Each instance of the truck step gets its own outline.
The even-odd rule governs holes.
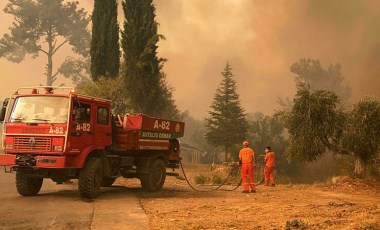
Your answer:
[[[169,176],[177,176],[175,177],[179,176],[179,173],[173,172],[167,172],[166,175]]]

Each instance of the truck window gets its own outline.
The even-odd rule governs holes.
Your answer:
[[[77,122],[80,123],[90,123],[91,119],[91,108],[89,104],[80,103],[80,105],[74,102],[72,114],[73,118],[72,119]]]
[[[68,116],[68,105],[69,101],[68,98],[63,97],[47,96],[27,96],[23,97],[17,97],[14,103],[14,106],[12,110],[10,115],[9,122],[14,123],[19,123],[23,122],[28,123],[66,123]]]
[[[98,107],[97,112],[97,123],[100,124],[107,125],[109,122],[109,115],[108,108],[104,107]]]

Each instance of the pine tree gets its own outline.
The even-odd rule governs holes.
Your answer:
[[[224,146],[225,150],[225,160],[228,161],[227,156],[229,148],[233,145],[242,142],[244,138],[246,138],[248,127],[248,123],[245,117],[244,110],[240,104],[239,96],[236,92],[236,83],[233,76],[231,67],[228,62],[222,74],[223,78],[215,94],[214,99],[210,107],[213,111],[209,111],[209,117],[206,118],[207,124],[206,123],[207,131],[206,136],[207,140],[215,146]]]
[[[97,80],[100,76],[114,78],[119,75],[120,61],[119,32],[119,26],[117,20],[117,0],[94,0],[94,8],[92,16],[92,28],[91,57],[91,75],[93,80]]]

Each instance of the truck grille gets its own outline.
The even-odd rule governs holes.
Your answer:
[[[47,151],[51,150],[51,138],[43,137],[15,137],[14,140],[14,149],[17,150],[47,150]]]

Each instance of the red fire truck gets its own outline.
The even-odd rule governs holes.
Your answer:
[[[4,101],[0,114],[0,119],[3,123],[3,147],[5,154],[0,154],[0,165],[5,166],[7,172],[16,171],[16,186],[19,193],[24,196],[32,196],[39,193],[44,178],[49,178],[58,183],[62,183],[72,179],[78,179],[78,189],[82,197],[93,199],[99,195],[101,187],[111,186],[119,175],[127,178],[139,178],[143,189],[147,191],[158,191],[162,188],[167,174],[166,169],[173,169],[168,174],[174,174],[174,170],[179,167],[180,157],[180,145],[177,138],[182,137],[184,133],[184,122],[149,117],[143,114],[135,115],[116,116],[111,113],[110,101],[103,99],[75,94],[74,88],[62,87],[41,86],[20,88],[8,99]]]

